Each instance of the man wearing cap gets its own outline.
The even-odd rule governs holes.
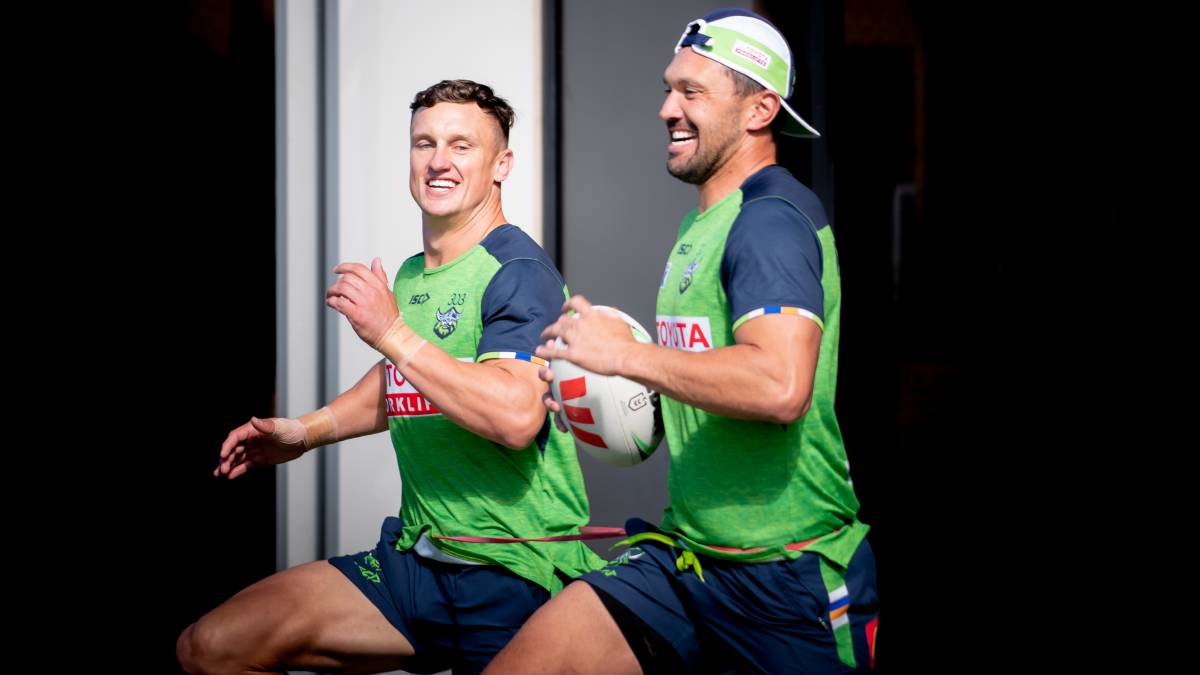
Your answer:
[[[327,291],[326,304],[346,317],[360,338],[383,357],[358,383],[327,406],[299,418],[253,419],[228,434],[215,475],[235,479],[252,467],[289,461],[319,446],[373,433],[389,432],[403,480],[400,515],[385,518],[376,548],[288,569],[251,585],[182,632],[176,651],[186,672],[310,671],[376,672],[403,668],[411,672],[478,673],[530,615],[568,580],[604,563],[580,541],[579,528],[588,522],[588,505],[576,454],[569,436],[553,429],[540,398],[547,386],[538,377],[539,358],[532,356],[542,330],[554,319],[566,295],[561,276],[543,250],[503,216],[500,189],[514,163],[508,140],[514,110],[488,86],[465,80],[442,81],[417,94],[411,105],[410,190],[422,213],[423,251],[402,264],[390,286],[378,258],[369,266],[346,262],[333,269],[341,278]]]
[[[624,323],[596,310],[581,295],[569,299],[562,318],[544,332],[539,357],[566,359],[595,372],[625,376],[660,391],[670,453],[669,504],[658,528],[636,518],[627,522],[626,550],[603,569],[584,575],[536,613],[492,664],[488,672],[725,672],[839,672],[871,669],[878,611],[873,554],[867,542],[834,409],[840,304],[839,272],[832,231],[818,197],[777,164],[774,132],[813,137],[819,134],[786,104],[795,77],[790,49],[779,31],[762,17],[744,10],[721,10],[689,24],[664,75],[668,92],[659,114],[669,129],[668,172],[699,188],[699,207],[685,216],[663,272],[657,303],[659,346],[635,343]]]

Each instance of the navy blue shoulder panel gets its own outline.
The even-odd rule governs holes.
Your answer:
[[[747,179],[741,187],[743,198],[741,209],[729,232],[721,264],[721,281],[730,303],[731,320],[736,321],[750,312],[780,307],[796,307],[824,320],[823,266],[822,248],[816,231],[827,224],[824,209],[816,195],[780,166],[768,166]]]
[[[519,258],[529,258],[538,261],[552,269],[557,273],[557,269],[549,257],[541,247],[521,229],[511,224],[505,224],[491,231],[479,244],[502,265]]]
[[[765,198],[775,198],[788,202],[806,218],[815,231],[828,225],[827,217],[820,199],[814,192],[794,178],[788,170],[778,165],[771,165],[757,172],[747,179],[740,187],[743,194],[743,209],[747,203]]]
[[[564,284],[561,276],[541,247],[516,226],[504,225],[491,232],[480,244],[502,265],[489,281],[481,302],[482,335],[477,348],[477,356],[494,352],[515,352],[527,359],[541,341],[541,331],[559,318],[564,300]]]

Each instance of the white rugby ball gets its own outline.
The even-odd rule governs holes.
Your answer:
[[[554,376],[551,385],[552,396],[563,408],[562,416],[574,438],[576,448],[606,463],[621,467],[633,466],[649,458],[662,439],[663,429],[658,394],[645,386],[621,376],[598,375],[564,359],[556,359],[549,364]],[[595,305],[595,309],[618,315],[628,323],[635,339],[643,343],[652,343],[651,337],[635,319],[615,308]]]

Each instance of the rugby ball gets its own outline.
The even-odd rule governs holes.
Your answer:
[[[551,385],[552,396],[562,407],[562,417],[573,436],[576,448],[608,464],[620,467],[629,467],[648,459],[658,446],[664,434],[658,394],[645,386],[621,376],[598,375],[564,359],[556,359],[549,364],[554,376]],[[635,339],[643,343],[652,343],[651,337],[635,319],[615,308],[595,305],[594,309],[620,316],[629,326]]]

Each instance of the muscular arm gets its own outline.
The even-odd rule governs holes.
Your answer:
[[[728,417],[786,423],[799,419],[808,411],[822,339],[824,302],[822,244],[809,216],[783,199],[760,199],[744,206],[728,235],[721,260],[721,286],[727,296],[734,329],[734,344],[697,353],[634,342],[622,322],[593,310],[585,298],[572,298],[563,309],[577,311],[578,318],[561,317],[544,335],[549,338],[563,337],[566,349],[556,349],[551,341],[537,351],[544,358],[566,358],[592,371],[625,376],[685,404]],[[808,206],[820,223],[825,221],[817,203]]]
[[[769,315],[746,322],[735,333],[736,344],[703,352],[689,352],[647,344],[634,343],[620,360],[617,373],[646,385],[666,396],[707,411],[730,417],[788,424],[804,416],[811,401],[813,379],[820,347],[821,330],[814,322],[799,316]]]
[[[381,360],[369,369],[357,383],[334,399],[328,406],[336,417],[339,429],[339,441],[384,431],[388,429],[385,399],[386,386],[384,361]]]
[[[381,266],[376,258],[370,270],[359,264],[343,264],[334,269],[343,277],[327,291],[327,304],[345,315],[361,338],[391,360],[414,386],[450,420],[469,431],[512,449],[522,449],[529,446],[547,419],[540,400],[547,387],[538,377],[537,367],[530,362],[511,359],[492,359],[477,363],[463,363],[416,335],[401,317]],[[483,349],[495,327],[504,326],[504,320],[485,319]]]
[[[546,413],[539,401],[547,386],[537,378],[538,367],[530,362],[508,359],[497,359],[476,363],[460,362],[433,345],[425,345],[403,371],[408,380],[450,420],[469,431],[512,449],[523,449],[529,446],[546,420]],[[385,347],[384,354],[395,361],[402,354],[389,354]]]
[[[814,322],[802,316],[766,315],[743,323],[734,334],[737,344],[701,352],[690,352],[634,342],[624,321],[593,309],[585,298],[576,295],[563,308],[576,311],[578,317],[564,316],[543,334],[551,340],[536,351],[542,358],[566,358],[596,373],[620,375],[641,383],[673,399],[718,414],[736,418],[785,423],[793,422],[808,412],[822,329]],[[552,341],[561,336],[566,347],[556,348]]]

